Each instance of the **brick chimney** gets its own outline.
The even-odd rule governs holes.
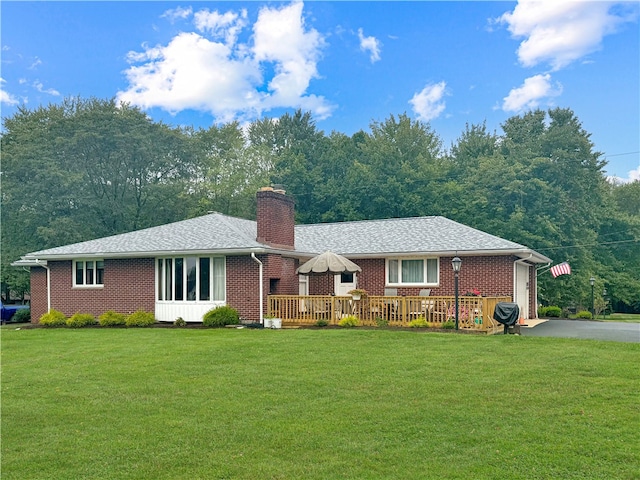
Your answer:
[[[261,243],[265,243],[273,247],[293,250],[295,241],[294,201],[291,197],[287,197],[284,190],[267,187],[263,187],[257,194],[257,241]]]

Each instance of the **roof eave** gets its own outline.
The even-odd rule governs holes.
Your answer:
[[[547,263],[551,261],[549,258],[530,249],[478,249],[474,250],[451,250],[400,252],[388,252],[368,253],[364,254],[360,253],[336,252],[350,259],[380,258],[418,256],[437,256],[441,257],[452,256],[500,256],[511,255],[519,257],[521,259],[527,259],[534,263]]]

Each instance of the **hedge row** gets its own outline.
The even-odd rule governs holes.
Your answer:
[[[102,314],[96,319],[93,315],[85,313],[77,313],[68,318],[60,311],[53,309],[40,317],[39,321],[40,325],[48,327],[65,327],[79,328],[89,326],[98,325],[104,327],[124,326],[129,327],[147,327],[156,323],[157,321],[153,313],[139,310],[129,315],[127,315],[110,310]],[[221,306],[208,311],[203,317],[203,325],[211,327],[222,327],[228,325],[234,325],[239,323],[239,316],[238,311],[228,306]],[[173,323],[177,326],[185,326],[186,322],[180,317]]]

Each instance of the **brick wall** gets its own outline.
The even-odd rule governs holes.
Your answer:
[[[226,270],[227,274],[226,285],[226,303],[239,311],[240,316],[249,319],[255,319],[259,318],[259,304],[256,300],[259,296],[259,265],[249,256],[228,256],[226,259]],[[262,261],[261,256],[256,256]],[[268,290],[265,290],[265,297]]]
[[[277,193],[273,191],[258,191],[257,196],[257,242],[266,243],[275,247],[293,249],[295,244],[295,221],[294,200],[282,193]]]
[[[127,314],[140,309],[153,312],[155,308],[155,278],[154,259],[105,259],[105,278],[103,288],[73,288],[72,261],[49,262],[52,285],[51,293],[52,307],[69,316],[77,312],[90,313],[97,316],[110,309]],[[461,295],[477,287],[484,296],[513,296],[513,257],[507,256],[464,257],[459,278],[459,290]],[[237,309],[242,317],[257,321],[259,317],[259,265],[249,256],[227,256],[226,263],[227,276],[226,289],[227,304]],[[298,295],[298,276],[294,273],[299,263],[294,259],[270,254],[257,256],[263,263],[263,274],[264,312],[267,308],[266,299],[269,294]],[[358,276],[358,286],[373,295],[383,295],[385,286],[385,259],[360,259],[355,261],[363,270]],[[47,310],[46,269],[38,267],[31,269],[31,299],[32,318],[35,323]],[[454,295],[454,280],[450,257],[442,257],[440,261],[440,286],[431,288],[431,295]],[[328,294],[334,291],[334,279],[332,275],[310,276],[309,283],[310,294]],[[535,268],[530,268],[530,313],[535,317]],[[399,287],[398,295],[417,295],[422,287]]]
[[[31,300],[30,304],[31,310],[31,322],[36,323],[41,316],[46,313],[48,309],[47,290],[47,270],[41,267],[32,267],[30,270],[30,279],[31,285],[30,290]]]
[[[463,262],[459,276],[459,291],[461,295],[475,288],[479,290],[483,296],[508,296],[513,297],[513,263],[516,258],[509,256],[487,256],[483,257],[462,257]],[[353,261],[363,269],[358,275],[358,287],[363,289],[372,295],[383,295],[385,287],[385,259],[357,259]],[[452,257],[441,257],[440,262],[440,282],[438,287],[429,287],[433,296],[441,295],[446,296],[454,295],[454,275],[451,263]],[[334,291],[333,275],[310,277],[310,294],[327,294]],[[398,287],[398,295],[418,295],[420,290],[427,287]]]
[[[97,317],[108,310],[114,310],[121,313],[128,314],[140,309],[151,312],[155,311],[155,293],[154,289],[155,279],[154,259],[149,258],[143,259],[105,259],[104,286],[100,288],[73,287],[73,278],[72,261],[60,261],[48,263],[51,274],[51,308],[61,311],[68,317],[76,313],[89,313]],[[36,323],[42,314],[47,312],[46,270],[38,267],[32,269],[31,277],[32,285],[32,321]]]
[[[227,304],[238,310],[241,317],[255,321],[259,321],[259,264],[249,256],[229,256],[226,261],[227,275],[226,293],[227,299]],[[275,289],[270,293],[285,295],[298,295],[298,278],[295,272],[297,265],[296,260],[278,255],[255,255],[263,264],[263,312],[267,313],[267,299],[273,279],[278,281],[272,283]]]
[[[536,266],[532,265],[529,269],[529,284],[530,286],[529,291],[529,318],[537,318],[537,287]]]

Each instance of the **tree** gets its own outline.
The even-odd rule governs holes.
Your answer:
[[[438,195],[430,186],[441,168],[441,140],[431,129],[428,124],[410,119],[405,113],[396,117],[392,115],[383,122],[374,122],[370,125],[371,131],[358,145],[360,153],[349,174],[352,193],[353,208],[363,218],[384,218],[423,215],[435,213],[433,207]]]
[[[191,195],[196,201],[196,206],[191,209],[191,214],[197,215],[213,211],[248,218],[255,216],[255,193],[261,187],[267,185],[273,162],[271,149],[262,144],[250,145],[245,138],[239,123],[233,122],[220,126],[213,126],[208,129],[195,132],[192,139],[197,159],[191,177]]]
[[[184,188],[183,178],[188,169],[190,157],[184,132],[159,123],[154,123],[139,109],[110,100],[70,98],[59,104],[30,110],[22,107],[11,117],[3,120],[4,130],[1,140],[3,159],[2,209],[3,213],[2,246],[2,281],[18,289],[21,281],[7,265],[27,252],[155,225],[182,218],[180,207],[174,200]]]

